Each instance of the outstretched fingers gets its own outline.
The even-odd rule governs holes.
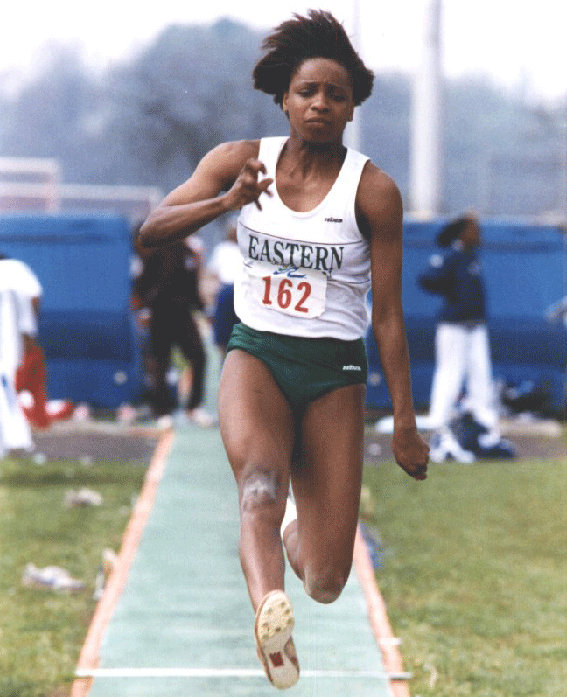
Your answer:
[[[244,165],[236,181],[231,190],[231,192],[235,199],[235,208],[239,208],[250,203],[254,203],[259,210],[263,210],[259,201],[260,196],[264,193],[270,196],[273,194],[268,190],[273,182],[273,178],[264,178],[260,179],[260,175],[268,173],[265,166],[259,159],[251,158]]]

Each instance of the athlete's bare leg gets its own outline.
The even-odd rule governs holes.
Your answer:
[[[304,584],[307,593],[316,600],[324,603],[333,602],[343,589],[351,569],[354,542],[358,520],[363,459],[364,398],[365,388],[362,384],[338,389],[310,403],[302,422],[302,449],[292,466],[291,481],[298,514],[297,523],[291,523],[285,530],[284,541],[290,564]]]
[[[289,486],[289,475],[294,439],[294,427],[291,409],[268,369],[260,360],[242,351],[234,350],[228,354],[223,367],[219,392],[219,410],[221,434],[238,487],[241,520],[240,539],[240,557],[254,611],[269,591],[284,588],[284,558],[280,532]]]

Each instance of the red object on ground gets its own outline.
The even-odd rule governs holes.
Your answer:
[[[27,351],[22,362],[17,371],[15,385],[17,393],[25,391],[29,392],[34,402],[30,405],[21,405],[27,420],[34,426],[40,428],[47,428],[53,421],[71,418],[74,408],[73,403],[67,400],[58,400],[51,402],[46,401],[46,382],[45,359],[43,350],[37,345]]]

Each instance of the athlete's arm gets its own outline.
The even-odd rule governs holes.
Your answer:
[[[253,202],[257,205],[259,196],[268,189],[273,180],[265,178],[259,181],[261,173],[266,173],[264,165],[257,159],[259,145],[259,141],[239,141],[219,145],[204,156],[189,179],[171,192],[147,218],[139,230],[137,244],[141,248],[154,247],[184,238],[223,214]]]
[[[363,232],[369,239],[372,275],[372,325],[390,395],[394,418],[393,450],[397,463],[411,476],[417,479],[425,479],[428,459],[428,447],[417,433],[411,386],[408,352],[401,298],[402,244],[402,202],[398,188],[391,179],[371,163],[367,163],[363,173],[357,195],[357,218]]]

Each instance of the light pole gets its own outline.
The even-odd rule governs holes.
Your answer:
[[[359,108],[356,108],[354,114],[353,121],[348,124],[345,133],[345,144],[352,149],[360,151],[361,147],[361,129]],[[350,27],[351,40],[355,49],[363,59],[361,47],[360,32],[360,0],[352,0],[351,10]]]
[[[414,212],[425,217],[432,217],[439,213],[442,193],[442,106],[443,102],[442,33],[442,0],[428,0],[425,12],[422,58],[415,78],[412,113],[411,164],[410,178],[411,188],[411,205]]]

